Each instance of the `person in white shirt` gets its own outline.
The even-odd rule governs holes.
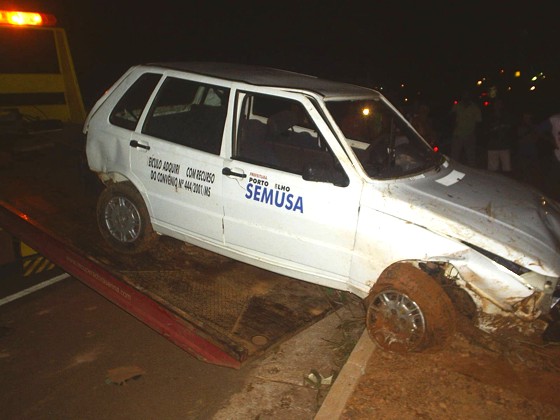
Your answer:
[[[551,134],[555,142],[555,146],[554,153],[558,161],[560,161],[560,113],[552,115],[548,119],[550,124]]]

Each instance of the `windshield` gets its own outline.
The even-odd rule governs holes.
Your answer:
[[[326,102],[327,107],[365,171],[370,177],[378,179],[397,178],[417,174],[438,166],[441,161],[442,156],[433,151],[431,147],[411,128],[403,118],[381,99],[370,99],[368,100],[336,101]]]

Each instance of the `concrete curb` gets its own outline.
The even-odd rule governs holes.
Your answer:
[[[367,363],[375,348],[375,345],[369,336],[366,328],[362,334],[350,356],[341,371],[328,393],[322,405],[313,420],[330,420],[339,419],[342,414],[348,400],[354,391],[360,379],[364,374]]]

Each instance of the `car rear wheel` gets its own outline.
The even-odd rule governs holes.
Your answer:
[[[451,301],[440,285],[431,277],[421,270],[410,264],[397,264],[387,269],[382,275],[373,288],[367,300],[367,313],[366,324],[370,337],[382,348],[389,351],[403,353],[443,347],[455,331],[455,312]]]
[[[130,254],[140,253],[148,249],[153,243],[157,237],[151,226],[149,214],[142,197],[132,184],[125,182],[110,185],[100,195],[97,205],[97,215],[98,225],[102,236],[112,248],[120,252]]]

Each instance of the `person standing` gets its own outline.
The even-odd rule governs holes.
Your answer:
[[[511,157],[512,145],[515,138],[513,122],[508,112],[502,99],[499,98],[494,101],[493,107],[487,121],[485,121],[485,128],[484,133],[486,142],[487,156],[487,168],[491,171],[501,171],[508,174],[512,172]]]
[[[543,134],[542,151],[543,158],[542,162],[544,175],[543,190],[553,198],[560,201],[560,172],[560,113],[554,113],[538,126],[539,131]]]
[[[482,114],[480,108],[475,104],[471,93],[467,91],[463,93],[460,101],[453,106],[452,111],[454,118],[454,123],[452,135],[452,147],[451,154],[452,158],[459,161],[464,150],[466,156],[468,166],[476,167],[476,157],[477,135],[478,127],[482,120]]]
[[[543,125],[548,131],[552,137],[554,150],[553,150],[556,160],[560,163],[560,113],[552,115],[546,119]]]
[[[430,109],[429,105],[425,103],[420,103],[416,111],[412,116],[410,122],[418,132],[432,147],[436,146],[437,142],[437,137],[436,132],[433,126],[432,120],[430,116]]]

